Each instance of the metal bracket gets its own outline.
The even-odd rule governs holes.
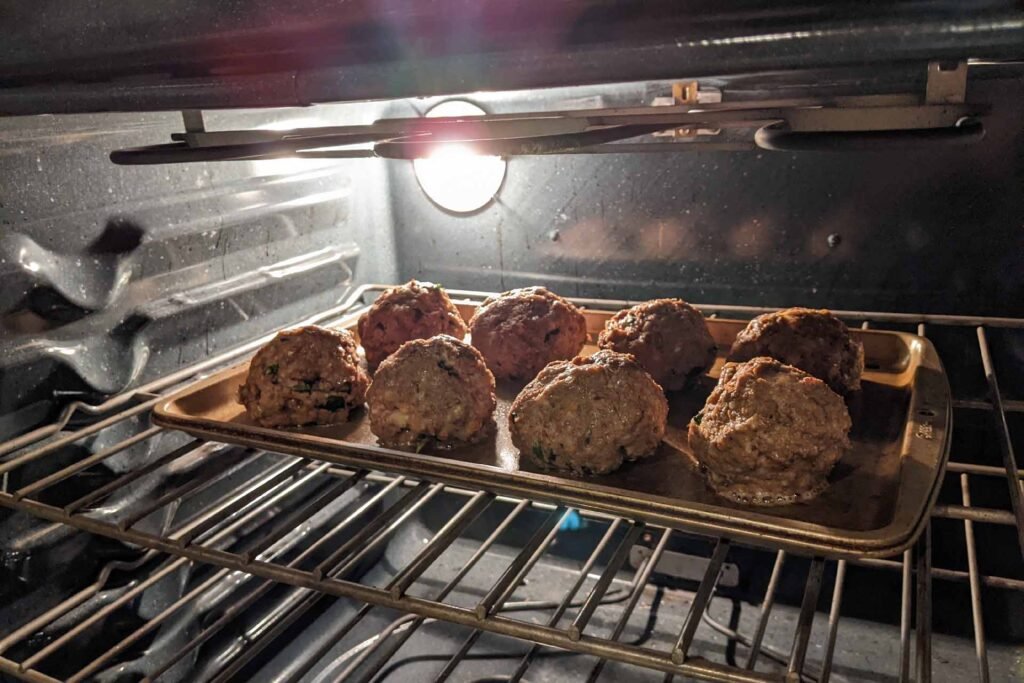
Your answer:
[[[716,90],[701,91],[698,80],[683,82],[672,83],[672,97],[656,97],[652,106],[666,106],[693,105],[713,103],[721,103],[721,92]],[[720,133],[720,129],[682,127],[674,129],[655,133],[653,137],[694,138],[699,135],[716,135]]]
[[[961,103],[965,102],[968,66],[966,61],[958,62],[955,67],[936,61],[928,63],[926,90],[926,104],[950,104]]]
[[[701,581],[706,573],[710,558],[696,556],[667,550],[662,552],[654,571],[658,573],[677,578],[694,581]],[[723,587],[736,587],[739,582],[739,570],[737,565],[732,563],[722,563],[717,585]],[[651,555],[652,549],[642,545],[635,545],[631,548],[629,558],[630,566],[636,568]]]
[[[182,110],[182,117],[186,133],[201,133],[205,132],[205,125],[203,117],[202,110]]]

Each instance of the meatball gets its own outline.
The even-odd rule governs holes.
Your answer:
[[[369,366],[373,369],[408,340],[429,338],[443,333],[461,340],[466,335],[467,327],[459,312],[440,285],[410,280],[407,284],[386,289],[358,320],[357,329]]]
[[[690,421],[688,429],[689,445],[702,467],[712,488],[721,495],[743,503],[774,505],[812,498],[826,486],[826,478],[849,445],[850,416],[843,399],[820,380],[801,370],[767,357],[759,357],[743,363],[726,363],[719,380],[702,410]]]
[[[705,372],[713,365],[716,354],[716,345],[708,329],[703,315],[695,308],[680,299],[659,299],[637,305],[629,309],[620,311],[607,321],[598,339],[598,347],[633,355],[645,370],[666,390],[678,390],[684,387],[689,379]]]
[[[570,302],[542,287],[531,287],[508,291],[485,300],[470,321],[471,342],[483,354],[488,366],[496,377],[503,379],[528,380],[536,376],[539,371],[552,361],[572,358],[579,353],[586,341],[586,320],[578,308]]]
[[[479,352],[471,346],[450,336],[441,336],[407,342],[378,366],[368,395],[370,428],[383,445],[421,449],[430,444],[455,445],[478,441],[487,436],[493,423],[492,415],[496,406],[495,381]]]
[[[251,360],[246,380],[239,389],[239,402],[244,405],[250,418],[259,425],[273,427],[312,424],[332,424],[346,422],[351,410],[363,404],[370,381],[368,375],[359,365],[358,348],[353,336],[347,331],[308,326],[280,332],[273,340],[259,350]]]
[[[657,449],[665,434],[669,406],[661,389],[632,356],[602,349],[589,357],[577,357],[570,361],[557,361],[548,365],[517,396],[510,410],[509,421],[512,442],[524,455],[529,454],[542,466],[566,470],[578,475],[586,473],[604,474],[617,469],[624,460],[633,460],[650,455]]]
[[[728,360],[740,362],[759,356],[768,356],[798,368],[824,381],[836,392],[843,394],[860,389],[860,379],[864,369],[864,347],[852,338],[846,325],[828,311],[803,308],[791,308],[781,311],[762,315],[752,320],[737,337],[731,349]]]

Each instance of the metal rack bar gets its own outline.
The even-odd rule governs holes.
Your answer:
[[[931,612],[931,525],[929,522],[917,544],[916,554],[917,568],[917,607],[916,630],[917,679],[918,683],[928,683],[931,679],[931,629],[932,625]]]
[[[68,514],[75,512],[103,498],[117,490],[167,465],[175,460],[198,450],[210,451],[224,447],[218,444],[207,443],[199,439],[196,439],[176,449],[156,460],[138,469],[129,472],[64,506],[64,511]]]
[[[491,495],[482,493],[469,500],[449,523],[435,534],[428,544],[407,566],[426,568],[461,532],[460,525],[463,529],[482,511],[490,501]],[[300,603],[248,648],[214,679],[215,682],[228,680],[269,644],[292,623],[325,596],[311,591]],[[347,567],[372,550],[375,544],[371,543],[353,558],[330,572],[330,576],[340,576],[345,574]],[[393,589],[397,584],[399,578],[397,575],[387,586],[388,591],[393,593]],[[425,503],[429,498],[429,494],[419,499],[420,504]],[[348,676],[342,673],[341,680],[348,680]],[[434,485],[431,492],[436,492],[439,485]],[[415,509],[414,505],[406,514],[410,513]]]
[[[270,469],[251,483],[240,487],[233,493],[216,502],[183,523],[181,528],[170,534],[180,546],[185,546],[206,533],[225,520],[229,521],[261,503],[264,498],[273,494],[274,490],[285,485],[288,479],[292,478],[310,462],[300,458],[290,462],[286,461]],[[318,468],[315,472],[324,471]]]
[[[572,511],[559,505],[547,518],[504,571],[482,599],[478,603],[474,610],[479,619],[484,619],[493,612],[494,608],[508,598],[553,540],[564,518]]]
[[[947,463],[946,471],[954,473],[966,473],[975,475],[1005,477],[1008,475],[1004,468],[951,461]],[[1024,474],[1018,470],[1018,479],[1024,479]]]
[[[702,616],[702,622],[727,638],[743,645],[749,648],[751,644],[751,639],[738,631],[730,628],[711,618],[709,614],[710,604]],[[762,645],[761,650],[765,656],[773,660],[783,666],[787,666],[790,658],[788,652],[781,652],[768,645]],[[799,680],[809,683],[818,683],[819,679],[817,673],[810,671],[806,669],[799,675]],[[674,679],[674,674],[666,674],[663,680],[667,683]],[[780,682],[786,679],[778,678]]]
[[[980,575],[979,580],[983,586],[1017,591],[1024,590],[1024,580],[1014,579],[1000,576]],[[931,567],[931,574],[933,578],[960,583],[969,583],[969,572],[936,567]],[[902,570],[903,563],[890,560],[867,558],[850,560],[851,563],[868,567],[890,570]],[[910,573],[915,571],[911,565]]]
[[[838,560],[837,565],[829,616],[828,623],[828,632],[821,672],[819,678],[819,683],[827,683],[830,678],[834,651],[837,637],[847,564],[846,560]]]
[[[936,518],[942,518],[964,520],[1008,526],[1016,526],[1016,520],[1014,514],[1010,511],[987,508],[968,508],[964,506],[950,505],[935,505],[932,516]]]
[[[272,579],[266,579],[253,592],[227,609],[216,621],[187,643],[155,672],[150,675],[154,680],[168,670],[195,648],[199,646],[218,633],[236,617],[247,609],[269,591],[277,583]],[[384,487],[373,495],[366,503],[337,524],[286,565],[289,568],[299,568],[305,560],[335,539],[369,508],[384,497],[401,482],[397,479],[389,486]],[[211,544],[230,533],[247,521],[247,517],[242,517],[210,539]],[[276,503],[276,497],[266,501],[263,507],[268,507]],[[257,513],[257,509],[247,514],[253,515]]]
[[[285,500],[289,496],[302,488],[314,478],[312,472],[310,475],[293,481],[276,490],[271,490],[268,495],[252,501],[252,505],[246,505],[224,518],[220,529],[207,536],[198,537],[194,545],[198,548],[216,548],[221,545],[221,541],[226,538],[223,525],[227,525],[227,529],[235,530],[240,528],[258,514]],[[209,513],[205,513],[193,522],[187,523],[178,530],[173,530],[168,536],[174,542],[176,547],[182,547],[176,534],[188,535],[192,526],[205,522]],[[219,505],[215,502],[211,507],[210,511],[214,513]]]
[[[123,530],[132,527],[141,520],[172,502],[183,498],[191,494],[196,494],[215,484],[229,473],[230,468],[248,458],[254,457],[256,453],[232,451],[230,455],[224,455],[224,461],[216,468],[208,468],[209,471],[194,477],[182,484],[169,490],[141,508],[122,518],[117,523],[119,528]]]
[[[577,614],[568,630],[569,636],[574,640],[579,640],[587,624],[600,603],[615,576],[627,558],[634,544],[647,526],[641,522],[634,524],[621,542],[596,583],[592,588],[582,607]]]
[[[700,584],[692,602],[683,627],[673,648],[671,654],[672,661],[677,664],[681,664],[685,661],[700,621],[700,616],[709,600],[720,575],[721,568],[729,549],[729,541],[721,538],[717,543]]]
[[[237,556],[223,551],[206,549],[201,552],[195,547],[180,548],[169,541],[132,530],[114,533],[109,525],[91,518],[79,516],[73,520],[85,530],[103,535],[113,535],[163,551],[241,571],[275,581],[404,611],[517,638],[648,668],[715,680],[771,681],[772,677],[754,673],[737,675],[733,668],[698,658],[676,666],[666,653],[639,646],[618,644],[613,641],[585,636],[579,641],[572,641],[565,632],[548,627],[531,624],[495,614],[481,620],[473,610],[406,595],[395,601],[388,591],[337,578],[317,579],[308,572],[294,567],[258,561],[246,564]],[[59,509],[26,500],[24,504],[38,516],[59,521],[68,519]],[[641,593],[637,592],[629,599],[634,607]]]
[[[162,431],[162,427],[151,427],[110,447],[85,458],[57,472],[38,480],[15,491],[13,495],[17,499],[33,494],[65,479],[133,446],[154,436]]]
[[[0,464],[0,474],[5,474],[30,462],[37,460],[122,421],[148,411],[164,398],[156,397],[132,407],[118,414],[112,416],[54,440],[40,447]],[[14,449],[6,448],[0,448],[0,455],[8,453]]]
[[[482,491],[474,495],[466,505],[442,527],[425,549],[394,578],[389,585],[390,594],[396,598],[400,597],[440,555],[483,511],[493,500],[495,495]]]
[[[438,532],[427,546],[406,566],[420,568],[420,574],[440,553],[437,548],[446,548],[461,532],[456,533],[454,529],[460,527],[465,528],[490,502],[488,495],[472,498],[449,523]],[[349,680],[363,663],[374,653],[375,647],[366,649],[347,666],[338,676],[339,680]],[[369,680],[389,658],[385,657],[378,660],[377,665],[363,675],[360,680]],[[400,573],[388,583],[386,589],[393,594],[400,581],[404,582],[408,579]],[[389,652],[394,653],[406,641],[403,639],[392,644]],[[393,630],[389,628],[376,642],[378,646],[383,643]],[[420,620],[408,619],[409,626]],[[454,588],[456,582],[449,582],[449,587]],[[478,552],[475,558],[482,557],[483,552]],[[491,538],[497,538],[493,533]]]
[[[1019,548],[1024,558],[1024,495],[1012,443],[1011,437],[994,364],[991,357],[984,326],[978,326],[977,337],[984,370],[989,388],[990,400],[997,409],[992,412],[996,425],[996,430],[1003,458],[1003,463],[1008,481],[1012,509],[1016,520]]]
[[[115,645],[94,659],[88,664],[67,679],[65,683],[77,683],[84,680],[97,671],[105,664],[163,623],[176,612],[187,605],[220,582],[231,573],[229,569],[221,569],[216,572],[204,582],[192,589]]]
[[[777,554],[762,603],[761,610],[745,668],[752,671],[755,667],[772,608],[774,604],[775,595],[783,566],[787,555],[785,551],[779,550]]]
[[[336,577],[346,577],[355,567],[358,563],[362,561],[388,539],[393,532],[407,519],[434,496],[443,490],[443,485],[439,483],[431,486],[426,493],[418,498],[388,526],[374,535],[359,552],[350,558],[338,568],[330,572],[327,576]]]
[[[4,652],[18,642],[30,636],[47,624],[59,618],[101,591],[115,570],[131,570],[137,568],[157,555],[157,551],[148,551],[132,562],[117,560],[108,563],[102,568],[96,581],[30,621],[14,630],[0,641],[0,653]]]
[[[665,529],[651,553],[637,569],[634,580],[634,587],[608,640],[612,642],[616,642],[625,629],[651,574],[655,569],[672,535],[672,530]],[[589,683],[597,680],[606,663],[605,658],[601,658],[595,665],[587,679]]]
[[[22,671],[17,663],[0,656],[0,670],[11,674],[12,676],[35,683],[63,683],[59,680],[33,670]]]
[[[261,555],[264,551],[318,512],[334,501],[345,492],[363,480],[366,474],[366,470],[361,470],[350,477],[330,485],[319,494],[296,510],[289,514],[269,533],[254,542],[241,553],[242,557],[247,561],[251,561]]]
[[[385,517],[394,520],[383,528],[376,528],[376,519],[367,527],[377,529],[373,533],[365,538],[365,545],[354,555],[350,557],[336,569],[325,572],[323,562],[315,571],[323,576],[336,577],[346,577],[355,566],[384,542],[407,519],[428,501],[443,489],[443,484],[434,484],[423,489],[415,489],[385,513]],[[336,561],[346,555],[337,553],[332,555]],[[396,513],[393,508],[399,508]]]
[[[103,606],[92,615],[80,622],[60,636],[24,660],[21,664],[21,669],[30,669],[54,653],[70,641],[78,637],[81,633],[136,597],[148,588],[173,572],[181,568],[189,561],[185,557],[167,561],[163,567],[157,570],[113,601]]]
[[[608,545],[623,522],[621,519],[615,519],[609,526],[605,533],[579,571],[576,579],[548,621],[548,626],[556,627],[571,603],[573,597],[577,594],[602,553]],[[521,660],[515,671],[509,678],[509,683],[519,683],[540,647],[534,643]]]
[[[808,576],[798,619],[797,630],[794,639],[788,669],[789,674],[799,676],[803,668],[810,636],[819,593],[821,588],[825,562],[823,558],[813,558],[808,571]]]
[[[348,555],[352,549],[358,547],[377,532],[389,524],[394,517],[400,514],[420,498],[427,493],[427,482],[418,482],[416,486],[387,510],[384,514],[377,517],[348,540],[344,544],[316,566],[312,573],[318,580],[323,578],[327,569],[335,565],[339,559]],[[388,493],[405,482],[406,477],[399,477],[379,492],[376,496],[360,506],[346,522],[350,523],[367,511]]]
[[[479,630],[473,629],[457,650],[447,662],[444,667],[433,680],[433,683],[442,683],[448,679],[463,660],[478,639],[482,632]]]
[[[75,674],[70,680],[82,680],[111,658],[131,645],[195,598],[213,587],[229,573],[229,569],[222,569],[174,603],[112,648]],[[250,507],[244,515],[228,518],[222,521],[223,526],[210,540],[214,543],[230,535],[262,510],[269,508],[275,504],[290,491],[285,491],[279,496],[260,501],[258,506]],[[273,581],[264,581],[254,597],[250,596],[241,605],[239,611],[250,605],[274,585]],[[340,524],[329,536],[323,537],[302,555],[294,561],[296,565],[316,549],[326,543],[329,538],[340,531]],[[197,645],[204,641],[197,641]]]
[[[963,409],[986,410],[995,410],[996,408],[990,401],[975,399],[952,399],[952,406],[955,408]],[[1004,399],[1002,403],[1003,410],[1010,413],[1017,412],[1024,412],[1024,401],[1020,400]]]
[[[45,625],[59,618],[68,612],[86,601],[97,593],[102,583],[98,581],[93,584],[84,588],[60,603],[11,632],[0,641],[0,653],[6,652],[11,646],[36,632]]]
[[[475,613],[479,619],[484,619],[502,606],[548,548],[558,532],[564,519],[568,517],[572,509],[559,506],[552,512],[506,569],[501,576],[475,608]],[[448,678],[482,634],[481,629],[474,629],[435,680],[438,683]]]
[[[972,520],[964,520],[964,531],[970,579],[972,619],[976,652],[978,663],[979,680],[983,683],[989,683],[989,669],[981,600],[981,590],[978,574],[977,556],[973,525]],[[969,507],[971,498],[968,478],[968,474],[960,474],[962,500],[965,507]]]
[[[901,576],[900,640],[900,660],[898,678],[901,683],[908,682],[911,674],[910,666],[911,656],[910,636],[912,612],[912,603],[911,599],[912,591],[912,552],[910,548],[903,553]]]
[[[229,680],[271,644],[315,603],[325,596],[315,592],[310,592],[293,608],[285,612],[283,616],[273,621],[255,637],[247,633],[242,636],[245,640],[246,646],[239,655],[232,660],[212,678],[211,683],[222,683]]]
[[[456,574],[439,592],[434,599],[439,601],[444,599],[463,579],[469,572],[489,550],[497,540],[529,505],[529,501],[524,500],[519,502],[482,543]],[[400,648],[426,620],[418,616],[399,637],[393,649]],[[370,680],[380,667],[384,665],[385,660],[380,660],[374,668],[365,674],[362,680]],[[345,673],[354,673],[356,664],[355,661]],[[294,676],[289,681],[298,680]],[[340,678],[344,678],[343,674]]]

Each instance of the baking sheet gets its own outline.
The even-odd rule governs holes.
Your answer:
[[[157,406],[153,421],[213,440],[296,454],[324,461],[401,473],[508,494],[559,502],[697,532],[742,539],[758,545],[850,557],[894,555],[909,546],[922,529],[935,496],[948,453],[950,398],[948,383],[937,355],[929,340],[901,332],[850,330],[865,346],[866,366],[862,391],[846,399],[853,422],[851,448],[832,471],[829,488],[813,501],[777,507],[744,506],[720,497],[707,488],[689,453],[685,431],[690,417],[703,406],[733,339],[746,322],[709,318],[708,326],[719,347],[719,357],[709,375],[685,391],[670,393],[669,429],[664,443],[652,457],[627,464],[612,474],[576,477],[539,468],[528,455],[522,458],[511,444],[507,427],[507,409],[524,384],[498,383],[497,431],[492,438],[477,445],[417,454],[379,447],[362,409],[345,425],[313,426],[280,430],[254,426],[236,401],[237,389],[246,377],[247,361],[188,387]],[[614,311],[586,310],[589,335],[593,340]],[[459,308],[468,321],[476,303],[460,302]],[[338,325],[354,330],[356,314]],[[597,350],[589,343],[584,354]]]

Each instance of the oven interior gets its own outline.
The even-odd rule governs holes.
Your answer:
[[[774,53],[736,51],[733,61],[694,61],[695,78],[676,79],[646,53],[660,33],[626,11],[578,19],[572,45],[549,55],[551,71],[502,69],[523,38],[490,25],[480,34],[506,36],[506,51],[475,48],[487,69],[459,71],[448,43],[402,79],[387,82],[379,54],[359,51],[350,81],[303,80],[339,101],[303,106],[241,82],[267,67],[234,55],[240,73],[220,77],[218,88],[173,91],[177,81],[210,77],[184,69],[181,54],[137,51],[180,64],[168,89],[152,87],[144,60],[136,73],[121,73],[95,44],[69,44],[68,59],[23,66],[55,28],[14,32],[1,92],[0,173],[0,679],[98,681],[711,680],[725,681],[1010,680],[1024,677],[1024,515],[1018,454],[1024,447],[1024,68],[1019,61],[1020,14],[984,3],[991,20],[991,48],[912,41],[877,49],[871,67],[819,51],[820,65],[786,62],[786,42]],[[327,324],[367,307],[386,284],[430,280],[469,300],[520,286],[543,285],[569,298],[634,300],[673,295],[700,305],[706,314],[748,319],[764,309],[797,305],[834,308],[848,325],[924,334],[935,344],[951,383],[954,423],[950,456],[930,523],[913,547],[889,559],[814,557],[430,481],[195,439],[151,424],[149,411],[169,393],[249,355],[275,331],[307,320]],[[471,211],[455,210],[428,196],[412,160],[374,157],[371,142],[349,158],[266,158],[129,165],[111,163],[111,153],[163,143],[201,121],[204,131],[279,131],[420,117],[454,99],[495,115],[679,104],[679,83],[694,84],[706,102],[834,101],[863,96],[924,96],[935,55],[966,71],[964,101],[980,105],[984,136],[964,142],[785,151],[754,144],[763,122],[640,136],[632,147],[508,155],[496,189]],[[758,20],[825,30],[789,5]],[[718,24],[665,27],[706,41]],[[589,51],[606,76],[590,76],[580,54]],[[854,11],[850,15],[846,49],[856,49]],[[734,15],[726,25],[763,36]],[[953,26],[937,3],[933,23]],[[289,56],[302,69],[310,56],[301,50]],[[600,33],[622,20],[623,36]]]

